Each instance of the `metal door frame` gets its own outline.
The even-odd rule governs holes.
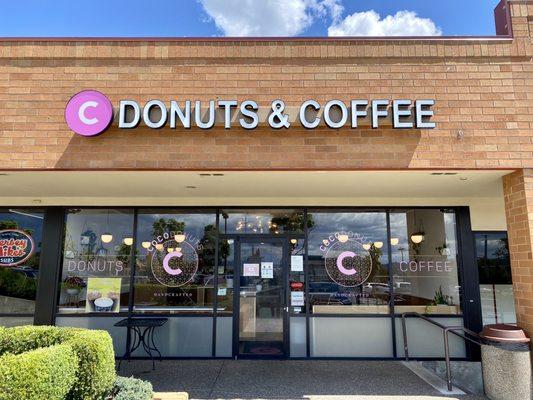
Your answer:
[[[268,235],[252,236],[237,236],[234,242],[235,250],[235,261],[233,301],[234,316],[233,317],[233,357],[243,359],[286,359],[290,357],[289,340],[290,336],[289,329],[289,297],[288,282],[289,278],[288,267],[289,254],[288,253],[288,238]],[[261,243],[282,244],[282,286],[284,301],[282,305],[283,343],[283,356],[277,356],[259,355],[257,356],[239,355],[239,337],[240,315],[240,291],[241,269],[242,262],[241,257],[241,243]]]

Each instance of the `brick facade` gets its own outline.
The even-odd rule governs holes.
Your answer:
[[[510,251],[514,292],[518,324],[533,334],[533,169],[522,169],[504,177],[504,187],[509,244]]]
[[[0,47],[0,161],[5,169],[103,168],[196,169],[210,168],[239,169],[303,168],[307,169],[412,168],[519,168],[532,166],[533,88],[533,45],[529,34],[528,15],[533,15],[533,4],[512,3],[514,38],[393,40],[328,40],[226,41],[206,40],[184,41],[6,41]],[[437,130],[343,129],[335,131],[325,128],[309,131],[292,126],[290,130],[273,131],[265,128],[249,132],[238,127],[227,131],[220,127],[209,131],[169,129],[151,130],[141,127],[133,131],[119,130],[116,125],[100,137],[88,139],[73,136],[64,122],[64,105],[73,94],[85,88],[97,89],[108,95],[115,106],[120,99],[131,98],[142,104],[153,97],[164,100],[252,99],[267,107],[273,99],[282,98],[294,106],[311,97],[322,103],[330,99],[435,98]]]
[[[362,169],[457,168],[474,169],[497,168],[519,170],[506,178],[504,187],[518,316],[521,324],[533,333],[533,134],[533,1],[509,1],[511,16],[512,36],[488,38],[285,40],[94,40],[7,40],[0,43],[0,169],[247,169]],[[329,99],[434,98],[437,129],[400,131],[389,129],[326,129],[306,130],[295,127],[278,131],[262,128],[252,131],[217,128],[210,130],[151,130],[141,127],[131,131],[119,130],[115,125],[101,136],[93,138],[78,137],[68,130],[63,117],[65,104],[74,93],[87,88],[101,90],[116,105],[120,99],[130,98],[142,103],[154,98],[165,100],[255,99],[263,107],[278,97],[295,106],[311,98],[323,103]]]

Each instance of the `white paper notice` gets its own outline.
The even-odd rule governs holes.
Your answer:
[[[261,278],[268,279],[273,279],[273,262],[261,262]]]
[[[259,264],[245,264],[247,263],[243,264],[243,276],[248,277],[258,277],[259,275]]]
[[[227,288],[218,288],[218,296],[226,296],[227,292]]]
[[[299,255],[292,255],[291,258],[291,271],[296,272],[303,272],[303,256]]]
[[[301,292],[291,291],[291,306],[304,306],[304,292]]]

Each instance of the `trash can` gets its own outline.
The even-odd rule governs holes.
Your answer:
[[[504,324],[486,325],[480,334],[483,340],[481,348],[483,378],[485,393],[492,400],[532,400],[532,385],[531,372],[530,339],[526,336],[524,331],[517,326]]]

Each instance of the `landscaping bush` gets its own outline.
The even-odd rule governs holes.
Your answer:
[[[138,379],[132,377],[128,378],[119,376],[116,380],[112,395],[114,400],[151,400],[153,397],[153,388],[150,382],[148,382]]]
[[[67,344],[63,344],[30,351],[19,354],[12,354],[8,353],[0,357],[0,400],[12,400],[16,399],[33,400],[63,400],[75,382],[78,369],[78,359],[71,345]]]
[[[0,355],[7,353],[20,354],[28,351],[42,348],[45,352],[47,347],[62,344],[68,344],[75,355],[77,367],[75,380],[65,398],[71,400],[87,400],[100,399],[110,392],[116,379],[114,353],[111,336],[105,331],[89,330],[74,328],[63,328],[43,326],[25,326],[4,329],[0,330]]]

